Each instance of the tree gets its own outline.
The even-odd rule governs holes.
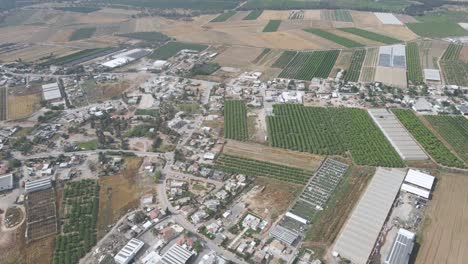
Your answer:
[[[9,167],[12,168],[17,168],[21,166],[21,161],[17,159],[13,159],[9,161]]]

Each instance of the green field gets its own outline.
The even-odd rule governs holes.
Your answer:
[[[191,70],[191,74],[194,75],[210,75],[217,71],[220,67],[220,65],[216,63],[201,63],[199,64],[195,64],[193,68]]]
[[[229,11],[219,15],[210,21],[211,22],[224,22],[226,21],[231,17],[237,13],[236,11]]]
[[[257,63],[271,51],[272,50],[268,48],[264,48],[266,49],[263,49],[261,53],[251,62],[255,64]]]
[[[30,9],[19,9],[21,10],[14,11],[10,14],[5,16],[1,21],[0,19],[0,27],[5,27],[16,26],[21,25],[36,12],[36,10]]]
[[[468,162],[468,120],[462,116],[426,115],[425,117],[435,129],[440,136],[447,142],[458,155],[461,158],[466,162]]]
[[[353,34],[364,38],[379,42],[386,44],[392,44],[399,43],[403,42],[401,40],[390,37],[376,33],[369,31],[357,28],[338,28],[339,30]]]
[[[52,59],[40,64],[40,66],[60,65],[64,65],[84,58],[96,55],[97,54],[102,53],[109,50],[109,48],[97,48],[93,49],[88,49],[73,53],[69,55],[57,58]]]
[[[463,45],[459,44],[451,43],[445,51],[440,60],[440,64],[443,71],[443,76],[447,84],[463,86],[468,86],[468,63],[460,60],[459,58]]]
[[[99,148],[99,144],[96,138],[92,140],[83,142],[78,142],[77,145],[81,150],[95,150]]]
[[[239,100],[226,100],[224,103],[224,112],[223,110],[224,118],[224,137],[226,138],[244,141],[248,139],[247,120],[247,110],[245,105],[243,101]]]
[[[68,12],[86,13],[90,13],[101,10],[101,8],[93,7],[73,7],[69,6],[71,7],[56,7],[53,9]]]
[[[346,73],[345,74],[344,82],[357,82],[359,79],[360,74],[363,62],[365,58],[366,53],[366,49],[360,49],[353,51],[353,54],[352,54],[350,67]]]
[[[187,9],[200,11],[202,12],[207,11],[210,13],[217,11],[229,10],[234,8],[238,5],[239,1],[235,0],[98,0],[98,1],[106,4],[127,6],[131,8],[144,8],[167,9]]]
[[[443,38],[453,36],[466,36],[468,32],[461,27],[457,22],[468,22],[468,17],[465,12],[442,11],[444,12],[430,12],[423,16],[418,16],[417,19],[420,22],[414,23],[407,23],[408,28],[418,35],[423,37],[436,38]]]
[[[359,43],[349,39],[342,37],[326,31],[319,29],[305,29],[305,31],[326,39],[336,43],[343,46],[350,48],[359,47],[363,46],[363,45]]]
[[[411,110],[399,109],[394,109],[393,112],[404,126],[432,157],[438,163],[446,166],[464,168],[465,166],[461,160],[460,160],[453,154],[450,151],[423,123]]]
[[[337,9],[333,10],[322,10],[322,16],[324,16],[324,19],[327,20],[334,21],[349,22],[353,22],[353,20],[350,12],[348,11],[350,10],[344,10]]]
[[[263,10],[254,10],[250,12],[247,16],[242,19],[244,20],[256,20],[263,12]]]
[[[182,50],[187,49],[192,50],[201,51],[207,48],[208,46],[200,44],[189,43],[179,42],[170,42],[162,46],[154,51],[150,56],[150,58],[154,59],[165,60],[175,55]]]
[[[273,68],[279,68],[284,69],[292,59],[296,56],[297,52],[295,51],[284,51],[281,55],[272,65]]]
[[[56,237],[54,254],[53,259],[54,264],[78,263],[79,259],[89,252],[96,243],[96,226],[99,202],[99,186],[96,180],[84,180],[66,183],[63,194],[63,209],[64,215],[61,220],[63,224],[60,234]]]
[[[78,40],[90,38],[96,31],[96,27],[89,27],[87,28],[81,28],[74,31],[73,32],[69,38],[69,41],[73,41]]]
[[[214,168],[228,173],[237,174],[243,174],[249,176],[257,177],[257,176],[270,178],[296,184],[306,184],[309,179],[313,174],[313,172],[301,169],[258,160],[242,158],[230,155],[222,154],[217,160]]]
[[[315,77],[324,78],[328,78],[329,74],[333,67],[340,52],[339,50],[331,50],[329,51],[301,52],[295,57],[279,75],[278,77],[282,78],[304,80],[310,80]]]
[[[267,117],[267,128],[269,140],[271,146],[324,155],[344,155],[349,151],[354,161],[360,165],[365,165],[391,167],[403,167],[404,164],[400,157],[365,110],[354,108],[333,108],[307,107],[297,104],[282,104],[280,105],[273,105],[273,111],[274,115]]]
[[[150,42],[165,42],[171,39],[166,35],[159,32],[131,32],[133,33],[119,34],[118,36],[129,38],[142,40]]]
[[[281,23],[281,20],[269,20],[269,21],[265,27],[264,26],[263,32],[276,32],[278,29]]]
[[[413,42],[406,45],[406,62],[408,71],[407,75],[408,81],[412,83],[413,84],[419,84],[423,82],[423,78],[421,64],[420,62],[419,49],[417,44]]]

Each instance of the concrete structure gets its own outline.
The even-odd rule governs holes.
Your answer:
[[[413,110],[417,112],[424,113],[432,113],[433,109],[432,104],[428,102],[425,98],[419,98],[414,104],[412,107]]]
[[[377,12],[373,14],[379,19],[379,20],[382,24],[389,25],[403,25],[403,24],[396,16],[391,13],[379,13]]]
[[[415,234],[405,229],[400,228],[394,242],[391,250],[384,263],[385,264],[408,264],[414,245]]]
[[[58,83],[54,82],[56,83],[51,83],[42,85],[42,87],[43,99],[46,101],[52,101],[60,99],[62,99],[62,97]]]
[[[279,225],[276,225],[269,234],[269,236],[274,238],[286,244],[291,245],[298,239],[299,235],[296,233],[290,230]]]
[[[430,193],[432,189],[435,179],[435,177],[421,172],[416,170],[410,169],[407,174],[401,189],[404,191],[414,194],[427,199],[430,197]]]
[[[374,121],[384,134],[403,160],[425,160],[429,158],[424,151],[412,137],[406,129],[398,120],[392,112],[385,109],[369,109],[368,111],[370,115]]]
[[[25,193],[29,194],[30,193],[42,190],[48,189],[52,187],[52,182],[50,178],[41,178],[43,179],[39,179],[31,181],[25,183]]]
[[[175,244],[163,255],[162,259],[162,263],[167,264],[184,264],[188,262],[190,258],[194,255],[194,253],[181,246],[177,244]]]
[[[8,174],[0,176],[0,191],[7,190],[9,190],[13,189],[14,185],[13,178],[14,180],[13,174],[11,173],[9,174]]]
[[[121,264],[128,264],[135,256],[144,245],[144,242],[141,241],[137,239],[133,238],[115,255],[114,259],[116,263]]]
[[[441,81],[440,71],[436,69],[424,69],[424,74],[426,81]]]
[[[430,191],[420,188],[404,183],[403,182],[401,189],[403,191],[417,195],[424,198],[429,199],[430,195]]]
[[[398,169],[394,169],[378,168],[367,188],[353,212],[337,240],[334,249],[341,257],[347,259],[356,264],[365,264],[370,256],[385,221],[396,197],[399,192],[400,188],[405,176],[405,171]]]

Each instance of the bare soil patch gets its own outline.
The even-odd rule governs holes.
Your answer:
[[[323,157],[308,153],[298,152],[277,148],[275,148],[259,144],[248,142],[241,142],[232,140],[228,140],[223,149],[223,153],[240,157],[260,160],[293,167],[315,171],[319,167],[323,160]]]
[[[468,46],[464,46],[461,51],[459,57],[459,59],[465,62],[468,62]]]
[[[242,67],[251,64],[252,58],[255,58],[264,50],[260,48],[242,47],[230,47],[225,51],[217,56],[215,60],[218,63],[223,66]]]
[[[341,51],[334,66],[334,67],[330,73],[329,77],[336,77],[338,70],[348,70],[350,66],[351,63],[352,51],[348,50],[344,50],[342,51]]]
[[[8,110],[8,119],[19,119],[24,118],[29,116],[39,109],[41,108],[40,102],[41,100],[41,94],[37,93],[31,94],[18,96],[12,95],[8,95],[8,104],[7,102]]]
[[[374,14],[370,12],[366,12],[358,11],[351,10],[350,12],[356,27],[362,28],[365,27],[374,27],[378,25],[382,25],[381,23]]]

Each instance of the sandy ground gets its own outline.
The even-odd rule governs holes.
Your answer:
[[[356,11],[352,10],[350,12],[353,19],[353,21],[356,27],[361,28],[370,27],[374,27],[382,25],[382,24],[373,13],[369,12]]]
[[[407,88],[406,69],[396,68],[385,67],[377,66],[376,68],[375,77],[375,81],[381,82],[388,85],[391,85],[402,88]]]
[[[233,155],[241,157],[265,161],[309,170],[314,170],[318,168],[323,160],[322,156],[307,153],[297,152],[283,149],[275,148],[259,144],[242,142],[231,140],[229,140],[224,147],[223,152],[224,154]]]
[[[249,65],[251,63],[252,59],[257,57],[261,53],[263,49],[259,48],[241,47],[231,47],[216,57],[215,62],[216,62],[223,66],[237,67],[241,67],[245,65]]]
[[[423,224],[424,229],[421,238],[422,242],[416,260],[417,264],[422,263],[465,263],[468,258],[468,253],[466,250],[468,247],[468,192],[465,191],[468,187],[468,179],[467,175],[448,174],[442,174],[438,179],[437,185],[433,195],[433,199],[430,203],[425,220]]]
[[[24,118],[29,116],[37,110],[40,109],[41,94],[31,94],[27,95],[19,96],[8,95],[8,119],[15,119]]]
[[[461,51],[460,54],[459,59],[465,62],[468,62],[468,46],[464,46]]]

